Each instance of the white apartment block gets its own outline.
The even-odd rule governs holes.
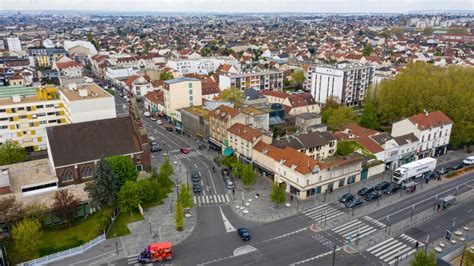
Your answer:
[[[370,65],[351,63],[339,63],[335,65],[326,65],[324,64],[311,67],[310,82],[311,93],[317,102],[324,104],[328,98],[332,96],[337,98],[341,104],[349,106],[361,105],[365,95],[373,79],[374,73],[374,68]]]
[[[262,72],[253,72],[234,74],[227,74],[219,76],[219,88],[222,90],[227,89],[231,87],[235,87],[243,90],[251,88],[257,90],[266,90],[281,91],[283,88],[283,71],[264,71]]]
[[[181,123],[181,118],[180,114],[179,109],[188,107],[193,106],[198,106],[202,105],[202,93],[201,80],[193,78],[186,78],[182,77],[180,78],[164,81],[163,91],[164,99],[164,103],[166,114],[169,118],[177,122]]]
[[[15,52],[22,51],[21,42],[18,37],[8,37],[7,39],[7,43],[9,51],[11,52]]]
[[[226,64],[232,66],[240,72],[240,62],[234,59],[225,57],[203,57],[205,58],[189,59],[171,59],[165,64],[169,67],[177,71],[181,75],[185,74],[194,73],[206,75],[211,72],[215,72],[220,65]]]

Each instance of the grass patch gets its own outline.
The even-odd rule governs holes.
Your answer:
[[[376,159],[376,156],[370,152],[358,143],[355,141],[338,141],[337,144],[337,149],[336,153],[340,156],[344,156],[352,154],[352,153],[357,152],[362,154],[373,159]]]
[[[133,212],[133,216],[129,213],[127,213],[121,212],[116,219],[110,231],[108,232],[107,237],[108,238],[114,237],[114,233],[116,237],[121,236],[129,234],[130,232],[127,226],[130,223],[142,220],[145,218],[138,212],[140,211],[136,210],[134,211]]]
[[[446,178],[452,178],[456,176],[460,175],[464,173],[470,172],[470,171],[474,170],[474,166],[467,166],[469,167],[465,167],[461,169],[451,172],[446,175]]]

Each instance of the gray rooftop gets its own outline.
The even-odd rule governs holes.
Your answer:
[[[180,82],[193,81],[200,81],[199,79],[193,78],[184,77],[181,77],[177,78],[169,80],[163,81],[166,83],[172,85],[170,84],[175,84]]]

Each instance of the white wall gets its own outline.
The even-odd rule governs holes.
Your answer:
[[[116,116],[115,102],[113,97],[104,97],[106,98],[86,99],[69,102],[66,107],[69,111],[69,118],[72,123],[76,123],[90,121],[112,118],[115,118]]]
[[[219,78],[219,88],[222,92],[222,90],[230,88],[231,84],[231,78],[226,76],[220,75]]]

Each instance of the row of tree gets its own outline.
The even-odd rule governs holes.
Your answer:
[[[244,164],[237,159],[237,157],[233,156],[230,156],[223,158],[221,162],[222,164],[228,166],[231,170],[231,174],[235,177],[240,178],[244,186],[248,187],[256,183],[256,174],[251,164],[245,163],[247,164]]]

